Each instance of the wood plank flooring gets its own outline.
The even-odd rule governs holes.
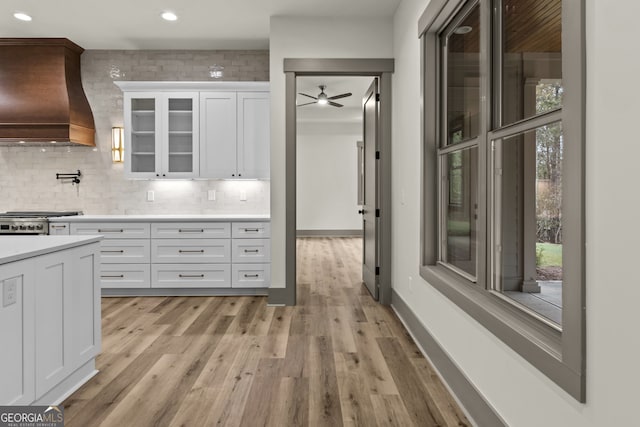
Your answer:
[[[96,364],[101,372],[64,402],[66,427],[223,426],[465,426],[471,425],[392,311],[374,302],[361,282],[361,240],[354,238],[300,238],[298,242],[298,305],[294,307],[267,307],[265,297],[175,297],[103,298],[103,348]]]

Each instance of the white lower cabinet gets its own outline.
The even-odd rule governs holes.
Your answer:
[[[36,399],[41,397],[86,362],[98,354],[100,347],[100,334],[99,291],[93,284],[97,282],[99,264],[94,248],[80,248],[62,251],[36,258],[35,304],[36,318],[36,340],[35,377]]]
[[[270,222],[192,221],[181,221],[177,219],[162,222],[102,221],[98,223],[70,222],[71,234],[102,234],[100,282],[103,289],[126,289],[130,290],[156,288],[166,289],[207,288],[265,288],[270,286]]]
[[[152,263],[231,263],[230,239],[152,239]]]
[[[42,398],[46,400],[58,398],[65,381],[99,354],[101,344],[100,291],[98,286],[99,246],[98,242],[0,266],[0,288],[14,293],[15,297],[6,305],[0,303],[0,327],[2,331],[2,345],[9,350],[0,352],[0,405],[29,405]]]
[[[152,279],[153,287],[162,288],[227,288],[231,287],[231,269],[229,264],[152,264]]]
[[[270,264],[232,264],[232,287],[237,288],[265,288],[270,286]]]
[[[69,235],[70,233],[70,224],[68,223],[50,223],[49,226],[49,234],[52,235]]]
[[[105,264],[101,264],[100,281],[102,288],[151,288],[150,273],[150,264]]]
[[[34,375],[35,353],[35,308],[33,302],[34,297],[35,275],[33,271],[33,263],[29,261],[21,261],[0,266],[0,290],[4,293],[14,290],[14,303],[0,304],[0,327],[2,331],[2,345],[4,349],[0,353],[0,376],[2,385],[0,389],[0,405],[27,405],[35,400],[35,379]]]

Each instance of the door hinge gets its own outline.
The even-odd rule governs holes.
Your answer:
[[[380,93],[376,93],[376,101],[379,102],[380,102]]]
[[[380,158],[380,151],[376,151],[375,154],[376,161],[377,160],[381,159]]]
[[[380,217],[380,209],[376,209],[375,213],[376,217]]]
[[[375,273],[376,275],[380,275],[380,268],[378,265],[375,269]]]

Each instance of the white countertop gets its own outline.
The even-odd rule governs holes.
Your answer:
[[[197,214],[195,215],[85,215],[58,217],[48,218],[52,222],[107,222],[111,221],[126,222],[171,222],[175,221],[192,222],[221,221],[270,221],[270,214]]]
[[[103,236],[56,236],[37,235],[33,236],[0,236],[0,265],[54,252],[83,245],[100,241]]]

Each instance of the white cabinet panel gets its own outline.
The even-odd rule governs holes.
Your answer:
[[[154,264],[152,267],[152,287],[157,288],[231,288],[231,273],[229,264],[193,264],[189,265],[181,264]]]
[[[236,110],[236,92],[200,92],[200,149],[201,155],[200,162],[200,176],[204,178],[235,178],[237,173],[236,159],[237,155],[236,147],[237,133]]]
[[[113,239],[102,241],[100,253],[102,263],[116,264],[121,263],[150,263],[150,239]]]
[[[36,400],[65,378],[71,372],[70,357],[71,334],[64,331],[69,326],[73,308],[71,304],[71,285],[70,268],[72,259],[69,251],[62,251],[37,258],[36,271],[35,294],[36,328],[35,332],[37,347],[43,351],[36,351]]]
[[[71,235],[103,235],[105,239],[142,239],[150,237],[150,224],[146,223],[123,223],[115,222],[111,223],[71,223]]]
[[[234,239],[232,243],[232,257],[233,263],[266,263],[270,262],[270,239]]]
[[[270,264],[232,264],[232,288],[268,288],[270,285]]]
[[[69,323],[64,333],[71,335],[71,340],[69,353],[73,366],[80,366],[97,355],[101,346],[101,335],[100,288],[94,284],[98,282],[98,273],[100,266],[99,260],[100,256],[96,254],[93,246],[86,246],[72,250],[73,262],[71,273],[70,296],[70,306],[66,308],[71,310]]]
[[[154,239],[152,242],[152,263],[231,263],[230,239]]]
[[[68,223],[50,223],[49,226],[49,234],[52,235],[69,235],[70,233],[70,224]]]
[[[270,238],[270,223],[262,222],[243,222],[241,223],[232,223],[232,236],[235,240],[235,238]]]
[[[0,405],[28,405],[35,399],[35,381],[34,377],[35,349],[35,314],[33,301],[34,295],[34,286],[33,263],[29,261],[23,261],[0,266],[0,299],[5,288],[15,289],[15,304],[0,304],[0,325],[3,349],[0,353],[0,376],[2,385],[0,389]]]
[[[152,230],[151,234],[152,238],[176,238],[183,239],[187,238],[191,239],[200,238],[229,238],[231,235],[231,227],[229,223],[223,222],[217,222],[197,223],[154,223],[150,226]]]
[[[100,271],[100,283],[102,288],[148,288],[151,286],[150,273],[150,264],[102,264]]]
[[[238,176],[242,178],[263,179],[268,179],[270,175],[269,171],[270,145],[270,101],[268,92],[237,92],[237,121],[238,125],[237,148],[237,162]]]

